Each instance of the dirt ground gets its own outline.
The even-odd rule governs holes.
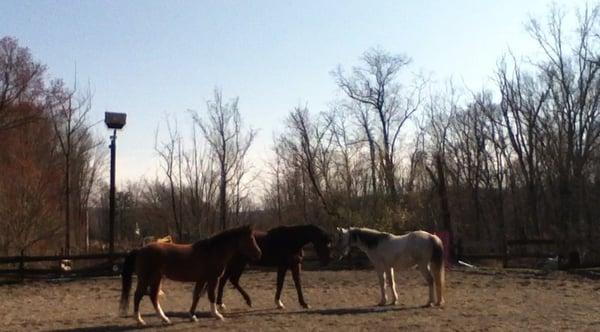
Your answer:
[[[132,317],[120,318],[117,313],[120,284],[120,278],[103,278],[72,281],[42,281],[0,286],[2,297],[0,301],[0,331],[52,330],[57,331],[113,331],[144,330],[189,331],[201,329],[278,331],[283,330],[315,331],[336,330],[388,330],[392,329],[460,331],[481,330],[511,331],[522,330],[600,330],[600,281],[558,272],[545,275],[528,272],[516,272],[497,270],[485,270],[476,272],[452,271],[447,273],[447,286],[446,305],[443,309],[419,307],[427,300],[427,289],[418,272],[410,270],[397,275],[400,305],[376,308],[379,293],[375,273],[369,270],[355,271],[304,271],[303,276],[305,298],[312,308],[306,310],[299,307],[290,274],[287,276],[283,297],[286,309],[277,311],[273,302],[274,294],[275,272],[249,271],[242,277],[241,283],[253,298],[253,307],[249,309],[235,290],[226,287],[224,301],[228,307],[224,314],[226,321],[220,322],[208,316],[208,300],[204,296],[199,305],[199,322],[190,322],[186,315],[191,301],[192,285],[166,281],[164,285],[165,296],[161,298],[162,307],[173,322],[171,326],[163,326],[156,315],[147,296],[142,301],[142,310],[147,326],[139,329]]]

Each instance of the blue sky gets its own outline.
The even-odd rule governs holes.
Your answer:
[[[368,48],[379,46],[393,53],[404,53],[413,59],[411,70],[433,75],[440,82],[450,77],[476,90],[485,84],[493,74],[498,58],[510,48],[517,54],[531,54],[535,47],[523,28],[528,16],[544,17],[552,2],[539,0],[469,1],[166,1],[19,1],[2,0],[0,4],[0,36],[13,36],[30,49],[35,58],[49,67],[49,75],[72,83],[76,73],[81,86],[89,81],[94,93],[91,121],[101,120],[105,111],[128,113],[128,124],[118,137],[118,176],[121,181],[155,176],[158,159],[153,150],[155,129],[168,113],[177,117],[182,127],[189,125],[188,108],[205,112],[205,103],[215,87],[221,88],[225,97],[239,96],[241,112],[247,124],[261,131],[250,154],[258,168],[270,155],[273,134],[282,130],[283,120],[291,109],[300,104],[307,105],[314,112],[326,110],[328,103],[340,96],[329,73],[339,64],[347,68],[356,64],[359,56]],[[557,1],[569,8],[584,1]],[[108,138],[109,132],[99,125],[97,131]]]

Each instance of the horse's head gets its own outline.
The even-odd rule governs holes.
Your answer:
[[[349,253],[351,247],[350,242],[350,233],[349,229],[344,228],[336,227],[336,231],[334,237],[334,242],[336,251],[340,252],[339,259],[343,258],[345,256]]]
[[[328,264],[331,258],[331,253],[332,243],[331,238],[326,232],[319,228],[318,236],[313,241],[313,245],[319,259],[320,263],[324,266]]]
[[[254,233],[253,227],[249,225],[244,227],[243,235],[238,243],[238,248],[241,253],[248,258],[252,260],[259,260],[262,254],[261,250],[258,245],[255,238]]]

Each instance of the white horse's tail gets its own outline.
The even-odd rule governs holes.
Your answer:
[[[444,304],[444,298],[443,296],[445,284],[445,278],[444,255],[444,249],[442,241],[436,235],[432,235],[430,239],[432,243],[432,254],[430,268],[433,274],[437,298],[437,302],[436,304],[440,306]]]

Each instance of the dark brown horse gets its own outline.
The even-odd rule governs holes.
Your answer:
[[[162,278],[165,277],[172,280],[184,282],[196,282],[193,298],[192,307],[194,312],[201,293],[207,286],[212,315],[222,320],[222,316],[217,310],[215,304],[215,288],[230,259],[236,255],[252,260],[261,258],[261,251],[256,242],[253,230],[249,225],[225,231],[210,238],[190,244],[152,243],[140,249],[131,251],[125,260],[122,276],[121,314],[126,314],[129,300],[133,271],[137,274],[137,286],[134,296],[134,315],[139,324],[145,324],[139,311],[139,304],[148,287],[150,287],[150,298],[155,309],[160,318],[166,323],[170,323],[161,308],[158,301],[158,295]],[[192,314],[191,318],[196,321],[196,317]]]
[[[285,276],[288,269],[292,270],[292,275],[297,292],[300,305],[305,308],[309,307],[304,299],[301,287],[300,274],[303,257],[303,248],[307,243],[312,243],[322,265],[327,265],[330,259],[331,238],[323,229],[314,225],[300,225],[296,226],[283,226],[274,228],[266,232],[255,231],[255,238],[263,254],[261,259],[252,263],[260,266],[277,267],[277,287],[275,297],[275,302],[278,308],[285,308],[280,299]],[[223,309],[222,299],[224,286],[228,279],[241,294],[247,303],[251,307],[251,300],[249,296],[239,285],[239,279],[249,261],[245,256],[235,255],[230,261],[224,274],[219,282],[217,304]]]

